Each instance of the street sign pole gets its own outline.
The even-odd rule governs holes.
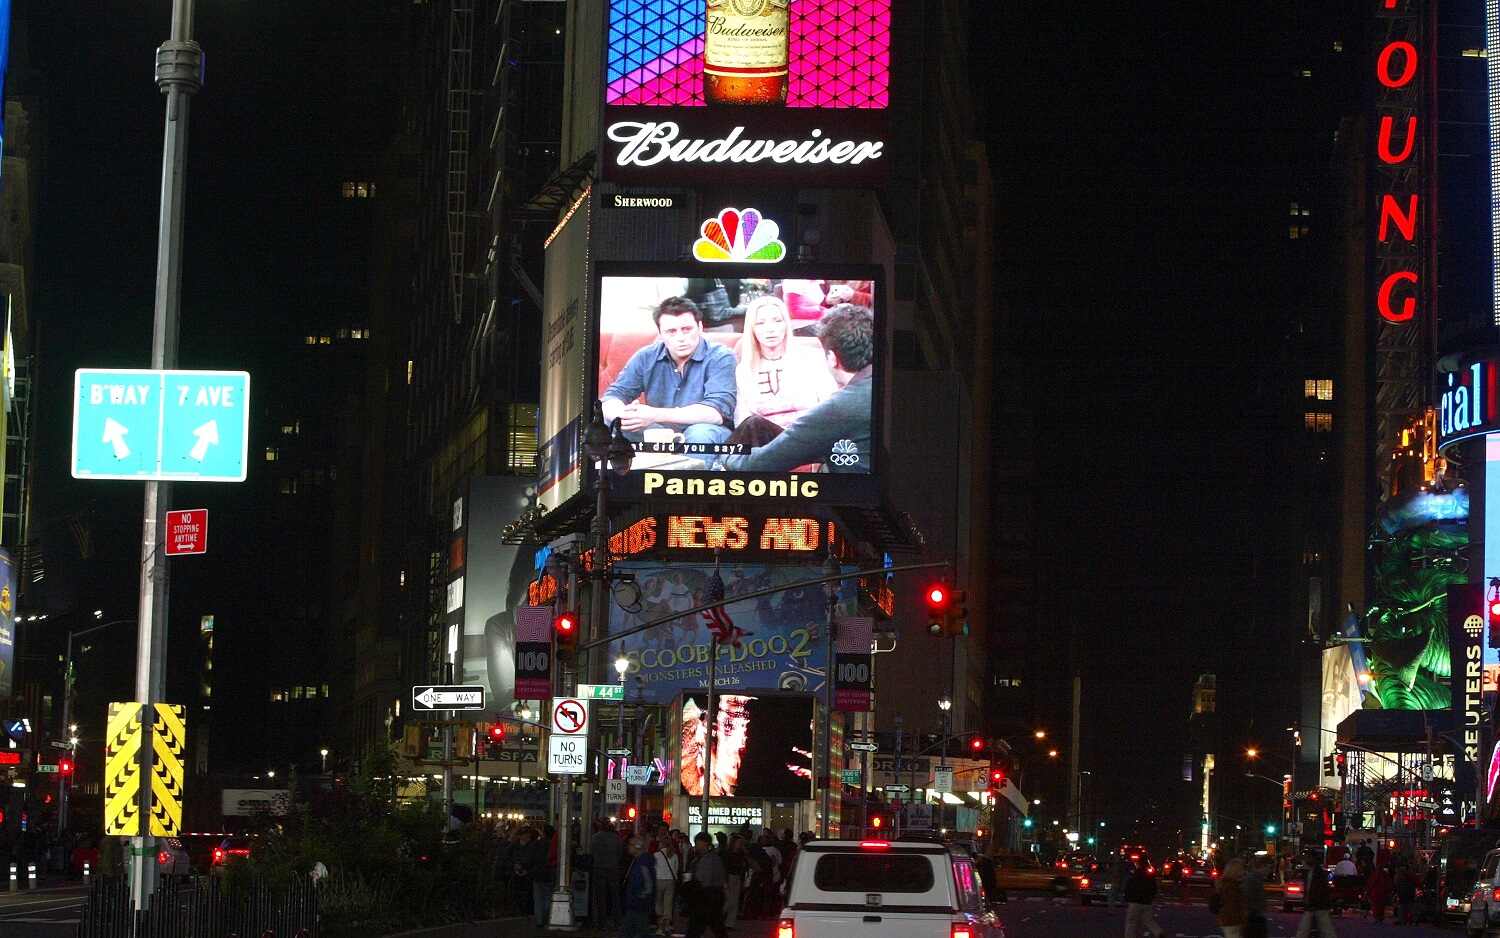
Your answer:
[[[185,197],[186,157],[191,98],[202,85],[202,51],[192,39],[193,0],[173,0],[171,37],[156,50],[155,82],[166,98],[152,346],[152,368],[171,369],[177,366],[181,279],[183,206]],[[168,591],[167,561],[162,551],[163,512],[171,501],[171,483],[147,480],[144,492],[136,678],[136,696],[148,710],[163,697]],[[151,815],[152,748],[142,746],[140,799],[141,834],[133,839],[129,867],[132,905],[139,911],[147,910],[157,879],[156,845],[148,821]]]

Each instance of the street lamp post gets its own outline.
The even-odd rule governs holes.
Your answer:
[[[72,702],[75,679],[73,657],[73,639],[119,624],[135,624],[135,619],[120,619],[107,622],[68,634],[65,656],[62,726],[68,731],[71,744],[71,754],[76,763],[76,745],[77,729],[72,720]],[[57,829],[60,835],[66,831],[69,819],[70,780],[60,772],[58,778],[58,800]]]
[[[604,620],[608,610],[609,556],[608,484],[610,475],[628,474],[634,455],[633,446],[623,435],[619,418],[608,424],[604,420],[601,404],[595,401],[592,418],[584,434],[584,456],[595,468],[596,506],[591,532],[593,539],[593,562],[587,574],[591,582],[589,627],[591,643],[607,634],[607,624]],[[570,780],[563,782],[562,810],[559,815],[558,878],[551,900],[549,923],[552,928],[571,930],[577,927],[573,917],[571,884],[572,850],[571,826],[572,816],[572,784]],[[579,663],[581,673],[589,676],[585,659]]]
[[[835,700],[835,613],[838,601],[839,581],[834,580],[824,584],[826,607],[826,649],[823,742],[823,779],[821,836],[824,840],[831,836],[831,792],[833,785],[832,725]],[[837,558],[830,550],[825,559],[823,571],[825,576],[835,576],[840,573],[840,565]]]
[[[943,715],[943,734],[942,747],[939,766],[942,770],[947,768],[948,746],[952,723],[951,718],[952,698],[946,694],[938,699],[938,706]],[[938,792],[938,816],[940,821],[945,817],[943,792]]]
[[[327,772],[327,758],[330,750],[324,747],[320,748],[321,766],[321,772],[326,775]]]

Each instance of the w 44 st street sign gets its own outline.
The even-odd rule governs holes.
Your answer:
[[[74,478],[155,481],[244,482],[247,470],[250,377],[248,372],[109,369],[79,369],[75,374],[71,470]]]

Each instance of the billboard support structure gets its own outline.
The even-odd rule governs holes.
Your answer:
[[[166,98],[151,364],[154,369],[173,369],[177,363],[182,255],[182,223],[187,165],[186,156],[191,97],[202,87],[202,50],[192,38],[193,0],[173,0],[170,38],[157,48],[154,81]],[[163,697],[169,579],[166,558],[159,548],[162,513],[171,500],[171,483],[147,480],[144,492],[136,678],[136,697],[149,708]],[[155,838],[144,824],[141,835],[132,839],[129,859],[132,906],[141,912],[147,909],[157,881]],[[151,785],[140,786],[142,816],[150,817]],[[142,778],[151,777],[153,755],[148,747],[141,754]]]

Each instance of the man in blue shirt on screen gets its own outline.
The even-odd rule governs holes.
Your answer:
[[[606,423],[620,417],[622,430],[631,441],[647,439],[646,431],[664,427],[683,434],[683,444],[720,444],[729,439],[737,395],[734,354],[723,346],[708,342],[702,335],[702,315],[697,305],[685,297],[673,297],[662,301],[652,315],[658,329],[658,340],[634,353],[600,399]],[[706,464],[717,457],[712,453],[693,454]]]

